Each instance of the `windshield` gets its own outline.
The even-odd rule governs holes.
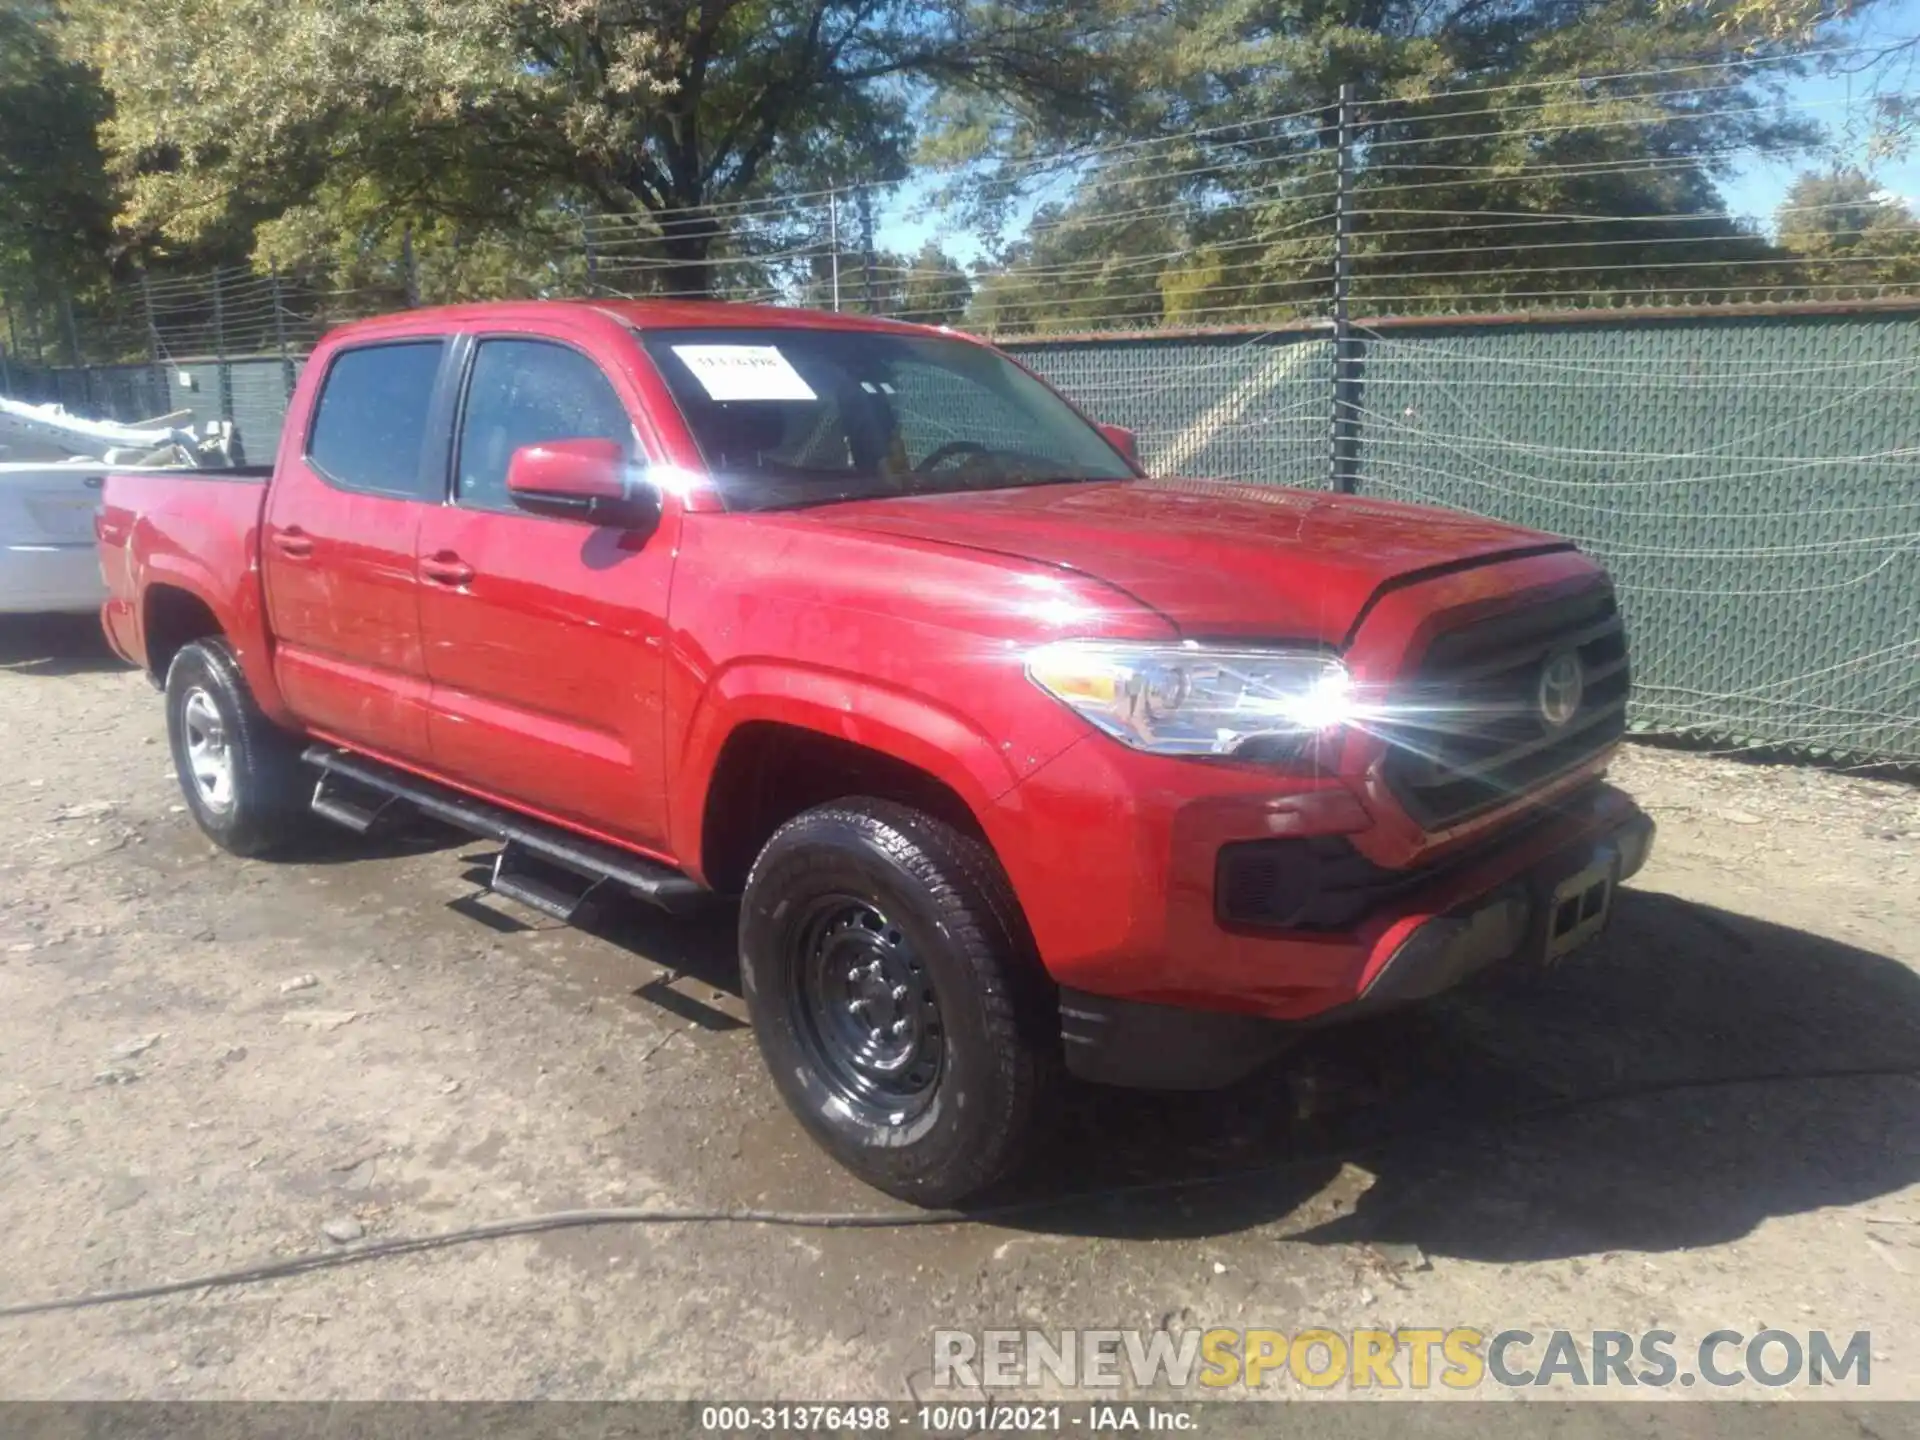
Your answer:
[[[1004,357],[970,342],[870,331],[720,328],[646,332],[641,338],[672,391],[724,501],[733,509],[770,509],[880,496],[919,495],[1059,482],[1130,479],[1136,474],[1111,444],[1051,391]]]

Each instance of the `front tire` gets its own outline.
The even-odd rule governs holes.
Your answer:
[[[178,650],[167,670],[165,700],[170,750],[185,801],[199,828],[219,846],[242,857],[265,854],[296,837],[303,830],[308,783],[303,776],[294,739],[276,726],[261,712],[227,643],[216,637],[193,642]]]
[[[1053,1108],[1060,1071],[1057,998],[1040,965],[1004,874],[986,845],[939,820],[897,803],[856,798],[809,810],[780,828],[764,847],[745,884],[740,929],[743,988],[764,1060],[785,1101],[818,1142],[864,1181],[896,1197],[932,1207],[957,1203],[987,1188],[1015,1169]]]

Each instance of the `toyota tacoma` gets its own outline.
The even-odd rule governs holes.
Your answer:
[[[359,831],[419,811],[496,841],[495,891],[563,918],[610,886],[671,910],[738,895],[741,986],[772,1081],[816,1140],[872,1185],[928,1205],[960,1201],[1007,1175],[1043,1124],[1065,1076],[1163,1089],[1222,1086],[1254,1072],[1304,1029],[1427,998],[1492,965],[1543,966],[1593,937],[1651,846],[1651,822],[1602,777],[1624,730],[1629,674],[1624,627],[1606,574],[1570,542],[1484,518],[1320,491],[1146,476],[1128,431],[1096,424],[1006,354],[959,334],[864,317],[706,303],[538,302],[415,310],[335,330],[303,369],[272,470],[110,474],[98,523],[110,641],[163,687],[172,755],[190,814],[216,843],[243,856],[274,851],[316,814]]]

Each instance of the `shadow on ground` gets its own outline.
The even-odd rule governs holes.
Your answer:
[[[741,988],[737,951],[738,904],[718,896],[695,902],[684,913],[668,914],[614,889],[591,902],[573,924],[666,972],[626,990],[629,995],[692,1026],[715,1032],[745,1029],[745,1022],[699,997],[719,994],[739,1000]],[[473,892],[448,903],[450,910],[496,933],[510,934],[565,924],[501,902],[486,891],[495,853],[485,849],[460,856]],[[621,981],[631,983],[622,966]]]
[[[1558,970],[1475,984],[1417,1010],[1315,1035],[1271,1073],[1213,1096],[1143,1096],[1080,1091],[1059,1148],[1021,1187],[1024,1197],[1191,1178],[1239,1176],[1210,1186],[1095,1205],[1075,1204],[1022,1221],[1036,1230],[1143,1237],[1216,1233],[1292,1217],[1297,1240],[1413,1244],[1427,1253],[1502,1262],[1715,1244],[1745,1234],[1767,1218],[1875,1198],[1920,1180],[1920,975],[1894,960],[1818,936],[1662,895],[1624,891],[1607,939]],[[1352,1206],[1324,1216],[1311,1201],[1328,1189],[1354,1191]],[[1882,1077],[1836,1074],[1873,1069],[1906,1071]],[[1343,1156],[1359,1170],[1341,1178]]]
[[[1786,927],[1660,894],[1625,891],[1605,940],[1554,971],[1508,972],[1407,1012],[1314,1033],[1275,1068],[1225,1092],[1159,1095],[1072,1086],[1061,1132],[1039,1163],[991,1203],[1035,1206],[999,1222],[1031,1231],[1141,1238],[1210,1235],[1284,1220],[1297,1240],[1418,1246],[1424,1253],[1501,1262],[1710,1245],[1743,1235],[1770,1217],[1866,1200],[1920,1182],[1920,975],[1885,956]],[[636,908],[616,911],[595,927],[603,936],[707,984],[738,993],[730,913],[675,920]]]
[[[16,673],[50,677],[128,669],[127,665],[109,649],[97,615],[62,615],[0,616],[0,668]]]
[[[1837,941],[1665,895],[1627,890],[1618,899],[1613,928],[1601,942],[1555,970],[1509,971],[1413,1010],[1312,1034],[1274,1069],[1221,1093],[1166,1096],[1071,1086],[1062,1128],[1037,1164],[989,1203],[1023,1208],[983,1219],[1032,1231],[1136,1238],[1203,1236],[1279,1222],[1299,1241],[1417,1246],[1427,1254],[1503,1262],[1709,1245],[1744,1235],[1769,1217],[1870,1200],[1920,1180],[1920,975],[1899,962]],[[669,973],[629,992],[707,1030],[738,1028],[741,1022],[703,1003],[715,990],[739,995],[732,908],[673,918],[635,902],[610,904],[586,928]],[[776,1164],[792,1176],[825,1166],[794,1125],[779,1141],[807,1154]],[[485,854],[464,854],[477,888]]]

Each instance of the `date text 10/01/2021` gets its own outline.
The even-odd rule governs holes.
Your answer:
[[[1103,1403],[1066,1406],[1055,1404],[942,1403],[916,1406],[791,1404],[703,1406],[699,1417],[702,1431],[744,1433],[759,1431],[900,1431],[938,1435],[964,1435],[984,1432],[1055,1434],[1078,1429],[1092,1433],[1153,1432],[1189,1432],[1198,1428],[1197,1416],[1184,1406]]]

